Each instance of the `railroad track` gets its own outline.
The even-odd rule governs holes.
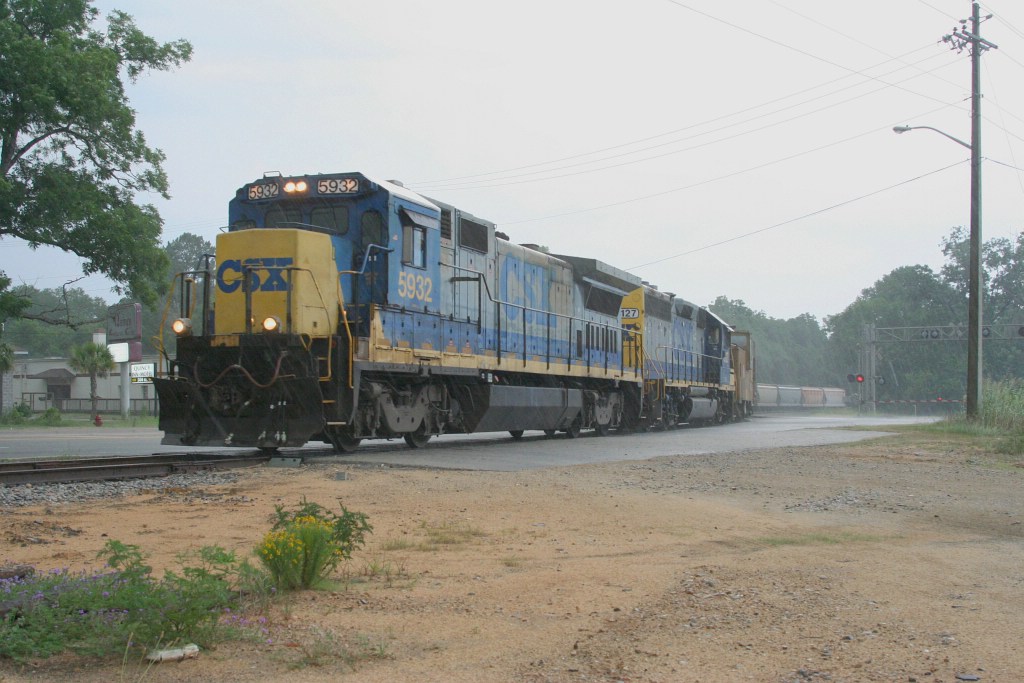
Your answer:
[[[179,473],[255,466],[269,462],[270,456],[263,454],[217,455],[206,453],[188,453],[184,452],[146,456],[119,456],[64,459],[15,460],[0,462],[0,486],[25,484],[66,483],[87,481],[158,477]]]

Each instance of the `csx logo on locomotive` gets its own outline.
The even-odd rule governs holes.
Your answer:
[[[288,291],[290,282],[284,276],[285,270],[293,264],[294,260],[290,257],[263,257],[265,258],[229,259],[222,262],[217,271],[217,288],[227,294],[234,292],[241,286],[243,273],[248,268],[250,277],[249,286],[249,291],[261,291],[265,292]]]

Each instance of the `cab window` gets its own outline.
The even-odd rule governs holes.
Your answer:
[[[427,228],[438,228],[438,219],[403,208],[399,213],[403,231],[403,242],[402,263],[418,268],[425,268],[427,261]]]
[[[416,225],[405,230],[406,245],[409,247],[407,256],[402,261],[417,268],[424,268],[426,264],[426,230]]]
[[[387,247],[387,240],[384,230],[383,222],[380,213],[376,211],[367,211],[362,215],[360,225],[362,246],[365,251],[369,245],[374,244]]]
[[[274,206],[267,211],[264,221],[264,226],[271,229],[278,228],[298,227],[302,222],[302,218],[301,211],[297,208],[285,208],[281,206]]]
[[[346,234],[349,229],[349,215],[347,206],[319,206],[312,209],[310,217],[310,223],[315,226],[340,235]]]

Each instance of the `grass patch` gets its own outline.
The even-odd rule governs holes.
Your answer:
[[[162,579],[155,578],[137,546],[109,540],[100,555],[107,563],[107,571],[90,574],[74,574],[61,570],[0,581],[0,596],[4,610],[0,625],[0,657],[20,662],[35,657],[46,657],[65,652],[89,656],[103,656],[122,651],[126,645],[137,651],[192,642],[205,647],[225,637],[221,616],[236,606],[239,584],[234,580],[238,573],[239,563],[233,554],[213,545],[181,556],[182,568],[179,573],[168,570]]]
[[[442,546],[459,545],[470,542],[475,539],[486,536],[485,532],[466,523],[460,522],[446,522],[436,525],[430,525],[423,523],[420,528],[425,531],[429,545]]]
[[[980,414],[977,420],[969,420],[962,415],[924,426],[926,430],[946,434],[964,435],[981,442],[986,450],[1005,455],[1020,457],[1024,455],[1024,381],[1016,379],[997,382],[986,382],[983,388]]]
[[[316,586],[331,590],[342,587],[327,575],[364,543],[364,536],[372,531],[365,514],[341,508],[340,516],[304,498],[294,511],[276,507],[277,523],[255,550],[264,567],[258,567],[215,545],[179,554],[179,571],[166,570],[162,578],[155,577],[139,547],[110,539],[98,556],[106,561],[105,570],[86,574],[57,569],[43,574],[28,566],[17,576],[0,580],[0,658],[21,662],[65,653],[99,657],[118,655],[122,660],[122,670],[128,674],[129,660],[150,650],[194,643],[205,649],[225,640],[265,639],[270,629],[263,614],[289,590]],[[386,656],[387,640],[363,644],[352,650],[337,650],[331,634],[325,632],[312,639],[300,662],[310,666],[340,656],[347,664],[362,658]],[[375,570],[389,575],[400,571],[387,562]]]
[[[56,428],[70,428],[95,427],[91,416],[80,413],[61,413],[53,407],[44,412],[34,413],[23,411],[11,411],[0,417],[0,428],[15,430],[23,429]],[[130,416],[126,419],[122,419],[119,415],[112,415],[102,414],[103,426],[96,429],[111,428],[158,428],[158,420],[157,416]]]
[[[388,539],[381,544],[381,550],[385,552],[408,550],[414,549],[417,545],[415,543],[407,539]]]
[[[426,536],[423,540],[415,545],[405,546],[422,551],[436,551],[442,548],[449,548],[469,543],[477,539],[487,536],[486,532],[478,528],[463,522],[456,522],[446,521],[439,524],[431,524],[424,521],[420,523],[419,530]]]
[[[1024,466],[1024,432],[1011,431],[984,423],[967,420],[961,416],[924,424],[902,425],[885,425],[884,430],[892,435],[877,439],[878,443],[887,444],[908,451],[921,452],[974,465],[983,464],[994,464],[1000,466]],[[845,444],[834,444],[834,448],[852,450],[863,449],[866,442],[853,442]],[[864,431],[877,431],[879,427],[855,427],[849,429]]]
[[[391,636],[386,635],[376,638],[360,634],[354,636],[350,644],[331,630],[312,627],[310,631],[310,637],[295,643],[295,655],[288,655],[285,664],[290,670],[300,670],[312,667],[319,668],[337,664],[343,665],[355,672],[361,662],[391,658],[390,649]]]
[[[501,564],[506,567],[511,568],[518,568],[522,566],[523,562],[522,558],[516,555],[512,555],[501,558]]]
[[[852,543],[871,543],[886,540],[881,536],[848,532],[830,533],[815,532],[796,536],[775,536],[758,538],[756,542],[772,547],[822,545],[836,545]]]
[[[364,562],[361,573],[368,579],[382,579],[388,587],[397,579],[408,579],[408,572],[404,564],[394,562],[383,557],[372,557]]]

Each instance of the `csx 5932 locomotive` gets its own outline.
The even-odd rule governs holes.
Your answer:
[[[178,336],[175,356],[155,380],[165,444],[237,446],[269,450],[323,440],[341,453],[354,449],[362,439],[403,437],[411,447],[421,447],[433,435],[451,432],[507,431],[518,439],[526,429],[567,434],[670,427],[685,422],[717,422],[749,414],[753,399],[752,346],[748,335],[736,332],[709,311],[657,290],[630,273],[586,257],[550,254],[531,245],[515,245],[490,222],[390,182],[376,181],[356,172],[292,177],[268,176],[239,188],[229,207],[229,229],[217,238],[216,261],[197,271],[179,274],[182,308],[173,328]]]

